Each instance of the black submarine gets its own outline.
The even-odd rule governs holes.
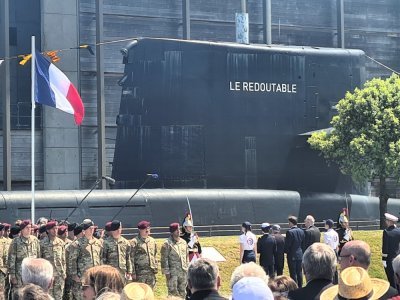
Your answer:
[[[302,220],[308,213],[320,220],[336,217],[343,207],[349,207],[351,220],[379,220],[378,198],[359,194],[350,177],[342,175],[336,166],[328,166],[318,153],[310,149],[307,139],[313,131],[326,129],[335,112],[335,105],[347,92],[361,86],[365,80],[364,53],[360,50],[264,45],[253,45],[147,38],[139,38],[129,43],[122,51],[125,70],[119,83],[122,87],[120,110],[116,120],[118,128],[112,172],[112,176],[116,181],[113,190],[94,190],[68,220],[80,222],[89,216],[100,226],[108,221],[124,207],[117,217],[127,227],[135,227],[140,220],[147,219],[155,226],[167,226],[172,222],[181,221],[190,204],[196,225],[220,225],[241,224],[245,219],[254,223],[271,222],[285,222],[288,214],[295,214]],[[36,196],[36,215],[64,219],[78,206],[87,191],[37,191]],[[1,222],[30,217],[30,192],[0,192]],[[126,206],[128,200],[144,182],[147,173],[159,173],[159,179],[148,181]],[[394,213],[400,210],[400,201],[390,198],[387,211]]]

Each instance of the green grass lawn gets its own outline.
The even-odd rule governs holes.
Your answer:
[[[220,292],[226,296],[230,295],[230,286],[229,288],[230,277],[233,271],[239,264],[239,251],[238,236],[231,237],[222,237],[200,238],[201,245],[205,247],[214,247],[226,258],[226,262],[219,263],[220,272],[222,280],[222,286]],[[356,231],[354,234],[355,239],[359,239],[365,241],[370,245],[372,253],[371,264],[369,271],[370,276],[387,280],[385,274],[381,261],[381,253],[382,231]],[[166,299],[167,293],[165,277],[159,271],[157,286],[155,292],[158,299]],[[163,241],[162,239],[157,240],[160,249]],[[287,266],[285,266],[284,274],[288,275]]]

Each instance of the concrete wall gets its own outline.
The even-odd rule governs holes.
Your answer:
[[[43,167],[44,189],[80,189],[80,168],[79,129],[74,123],[73,116],[49,107],[43,107]],[[78,35],[78,0],[70,0],[66,1],[58,0],[42,0],[41,5],[42,35],[42,49],[60,49],[69,48],[79,44]],[[78,55],[77,51],[66,51],[61,54],[62,58],[57,65],[68,77],[74,84],[78,86]]]

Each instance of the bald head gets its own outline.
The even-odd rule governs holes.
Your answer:
[[[366,242],[359,240],[354,240],[346,243],[343,247],[341,251],[340,258],[340,265],[342,270],[348,267],[353,266],[361,267],[367,270],[370,264],[371,253],[370,246]]]

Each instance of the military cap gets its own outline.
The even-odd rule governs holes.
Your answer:
[[[46,232],[47,228],[46,224],[42,224],[39,228],[39,234],[42,234]]]
[[[19,226],[21,230],[22,230],[28,226],[29,225],[31,225],[31,221],[29,220],[23,220],[20,224]]]
[[[246,228],[247,230],[251,230],[252,224],[250,222],[246,221],[247,222],[242,223],[242,227]]]
[[[35,224],[32,224],[32,228],[35,233],[39,230],[39,226]]]
[[[144,220],[140,222],[137,225],[138,229],[142,230],[146,229],[150,227],[150,222]]]
[[[328,225],[329,228],[332,228],[334,225],[334,221],[332,219],[328,219],[324,221],[326,225]]]
[[[11,224],[5,223],[3,223],[4,227],[5,230],[9,230],[11,228]]]
[[[13,236],[19,234],[21,230],[19,226],[13,226],[12,228],[11,226],[10,232],[10,236]]]
[[[271,227],[272,226],[268,223],[262,223],[261,226],[262,231],[268,231]]]
[[[106,223],[105,226],[105,231],[111,231],[111,226],[112,222],[110,221]]]
[[[83,225],[78,225],[80,226],[76,226],[74,229],[74,236],[75,236],[79,235],[82,231],[83,229]]]
[[[384,215],[387,221],[388,220],[394,222],[398,222],[398,217],[395,216],[391,214],[387,213],[384,214]]]
[[[171,223],[169,227],[170,234],[171,233],[172,233],[179,229],[179,223]]]
[[[0,230],[3,230],[5,227],[6,226],[2,223],[0,223]]]
[[[121,222],[118,220],[113,220],[111,223],[110,227],[110,231],[114,231],[119,229],[121,226]]]
[[[49,221],[45,226],[47,231],[48,230],[49,230],[53,228],[58,225],[57,221]]]
[[[74,231],[74,229],[79,225],[76,223],[70,223],[72,224],[68,224],[68,229],[69,233],[70,231]]]
[[[62,226],[59,226],[57,233],[58,235],[62,235],[66,232],[68,227],[64,225],[60,225]]]
[[[93,221],[90,219],[87,219],[83,220],[83,221],[81,225],[83,226],[83,230],[87,230],[89,228],[93,226],[95,226]]]

